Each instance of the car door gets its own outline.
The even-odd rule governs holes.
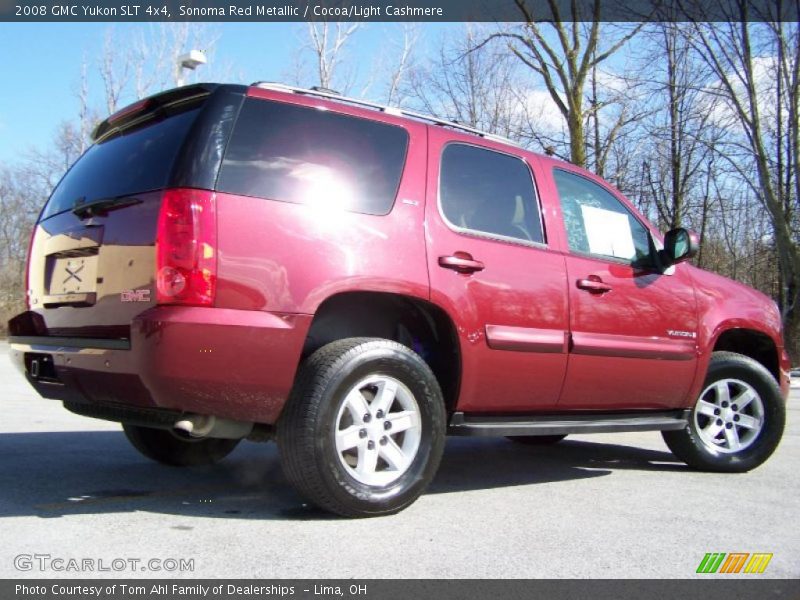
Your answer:
[[[446,310],[456,322],[460,342],[462,375],[458,411],[487,413],[522,412],[555,407],[565,375],[567,354],[567,298],[564,256],[549,248],[529,164],[519,155],[509,154],[506,147],[460,135],[439,127],[429,127],[429,161],[426,212],[431,300]]]
[[[664,409],[682,406],[697,368],[697,312],[693,284],[684,264],[663,271],[654,267],[655,242],[650,231],[628,206],[598,179],[565,167],[552,169],[552,186],[559,199],[568,248],[566,255],[570,310],[571,353],[559,407],[566,409]]]

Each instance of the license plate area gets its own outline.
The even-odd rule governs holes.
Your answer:
[[[51,263],[48,291],[48,296],[58,296],[95,293],[97,282],[97,254],[92,255],[66,257],[52,256],[48,257]]]
[[[53,308],[61,306],[71,306],[78,307],[95,305],[96,297],[98,262],[98,246],[82,248],[50,254],[46,257],[45,284],[46,293],[42,299],[45,308]]]

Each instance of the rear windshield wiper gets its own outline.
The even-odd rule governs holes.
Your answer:
[[[142,203],[141,199],[130,197],[118,197],[102,199],[91,202],[85,202],[85,196],[77,199],[72,210],[73,213],[80,218],[84,218],[106,214],[110,211]]]

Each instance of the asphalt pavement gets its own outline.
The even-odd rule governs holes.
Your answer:
[[[800,500],[797,467],[800,462],[799,390],[793,390],[783,442],[768,463],[747,474],[729,475],[695,472],[676,460],[656,432],[573,436],[558,445],[546,448],[524,447],[502,439],[449,438],[439,473],[425,495],[399,515],[363,520],[334,518],[304,504],[281,475],[276,446],[244,442],[224,461],[211,467],[175,469],[148,462],[129,445],[118,425],[71,415],[57,402],[41,399],[11,366],[6,343],[0,342],[0,510],[0,577],[385,578],[692,578],[706,552],[773,553],[763,577],[800,577],[798,519]]]

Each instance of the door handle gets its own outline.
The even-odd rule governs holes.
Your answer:
[[[444,268],[451,269],[463,274],[468,274],[483,270],[486,266],[480,261],[475,260],[467,253],[463,253],[459,252],[451,256],[440,256],[437,263]]]
[[[580,289],[588,291],[592,293],[599,293],[597,294],[608,292],[612,290],[612,286],[603,282],[598,276],[591,276],[588,278],[582,279],[578,279],[576,283],[577,287]]]

